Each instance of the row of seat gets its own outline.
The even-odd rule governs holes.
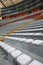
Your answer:
[[[18,37],[4,37],[8,39],[16,40],[28,43],[31,43],[37,45],[42,45],[43,44],[43,40],[37,40],[24,38]]]
[[[43,23],[39,25],[38,24],[36,25],[31,25],[23,29],[23,30],[30,29],[36,29],[43,28]]]
[[[14,33],[10,35],[28,35],[39,36],[43,36],[43,33]]]
[[[8,59],[12,64],[13,65],[43,65],[43,63],[40,62],[31,58],[30,56],[15,48],[10,46],[11,45],[5,44],[7,43],[0,42],[0,47],[4,49],[4,51],[8,53]]]
[[[1,35],[4,35],[7,34],[8,32],[12,32],[12,30],[14,30],[19,27],[20,25],[25,24],[26,22],[31,22],[33,19],[24,20],[24,21],[23,20],[18,22],[12,23],[11,24],[4,26],[4,28],[3,27],[1,27],[1,31],[0,32]],[[32,24],[34,28],[36,25],[35,24],[39,22],[41,22],[42,23],[43,21],[42,20],[39,20],[39,21],[34,21],[34,23],[29,25],[29,26],[28,25],[23,28],[21,26],[22,30],[18,31],[18,32],[24,32],[29,30],[32,30],[32,29],[29,29],[29,27],[32,27]],[[3,22],[3,25],[6,21],[0,21]],[[12,20],[7,21],[8,22]],[[25,31],[23,29],[25,29]],[[35,22],[37,22],[35,23]],[[40,24],[40,23],[39,23]],[[33,25],[34,24],[34,25]],[[42,26],[42,25],[41,25]],[[41,27],[42,28],[42,27]],[[27,29],[28,28],[28,29]],[[33,30],[34,30],[34,29]]]
[[[43,23],[39,25],[29,26],[30,27],[23,29],[25,30],[26,29],[30,29],[41,28],[43,27]]]
[[[40,29],[36,29],[24,30],[19,31],[17,32],[21,32],[32,31],[41,31],[42,30],[43,32],[43,28],[38,28]]]
[[[6,20],[7,19],[1,20],[0,21],[1,25],[8,23],[12,23],[10,22],[19,20],[28,16],[29,15],[24,15],[26,16],[23,16],[15,18],[8,19]],[[15,22],[15,23],[16,23],[17,22]]]

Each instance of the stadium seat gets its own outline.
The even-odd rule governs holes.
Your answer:
[[[34,60],[28,65],[43,65],[42,63],[36,60]]]
[[[28,65],[28,63],[30,63],[32,59],[31,58],[31,57],[25,54],[20,55],[17,59],[17,60],[19,64],[17,65]]]

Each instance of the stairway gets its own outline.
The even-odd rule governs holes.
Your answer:
[[[21,25],[19,27],[21,27],[20,29],[17,28],[18,30],[16,31],[16,33],[15,33],[16,28],[14,30],[11,30],[11,28],[9,27],[9,30],[11,30],[12,31],[7,33],[7,36],[4,36],[4,37],[2,36],[4,38],[4,42],[0,42],[0,46],[1,46],[1,48],[4,50],[5,56],[8,57],[8,60],[11,61],[11,63],[13,65],[14,63],[15,65],[30,65],[35,63],[36,65],[38,64],[38,65],[43,65],[43,50],[42,49],[43,49],[43,20],[35,21],[29,25],[26,25],[26,27],[23,27]],[[14,51],[14,48],[15,48],[15,51]],[[24,62],[22,60],[24,60]],[[26,56],[24,57],[24,56]],[[25,63],[25,62],[27,62]],[[36,63],[38,63],[36,64]],[[18,24],[17,24],[18,25]],[[16,26],[16,25],[15,26]],[[13,28],[12,28],[13,29]],[[7,54],[6,54],[7,53]],[[7,56],[6,56],[7,55]],[[24,60],[25,59],[25,60]]]

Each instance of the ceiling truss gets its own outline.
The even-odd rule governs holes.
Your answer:
[[[0,8],[1,8],[1,6],[3,7],[12,6],[12,5],[16,4],[24,0],[0,0],[0,3],[2,3],[0,4],[1,5]],[[2,5],[1,4],[2,4]]]

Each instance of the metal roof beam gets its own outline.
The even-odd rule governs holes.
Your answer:
[[[2,2],[4,1],[0,0],[0,2],[1,2],[3,6],[7,6]]]

